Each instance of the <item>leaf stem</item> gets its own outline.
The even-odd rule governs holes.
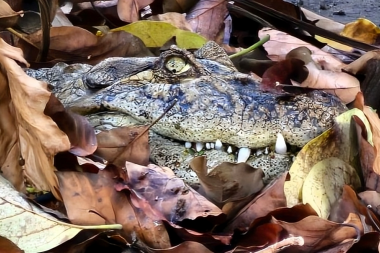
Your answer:
[[[241,51],[229,56],[230,59],[232,59],[245,54],[249,53],[249,52],[254,50],[265,43],[270,39],[270,35],[267,35],[264,37],[259,41],[253,45],[248,48],[241,50]]]

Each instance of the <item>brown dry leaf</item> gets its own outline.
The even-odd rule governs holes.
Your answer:
[[[9,239],[22,249],[28,252],[40,252],[49,250],[72,238],[82,230],[88,227],[76,226],[66,223],[60,221],[24,199],[11,185],[7,180],[0,176],[0,236],[3,236]],[[116,224],[107,227],[98,226],[94,229],[121,229],[121,225]]]
[[[356,60],[344,67],[343,70],[347,72],[355,75],[359,73],[365,74],[367,66],[367,62],[371,59],[380,59],[380,50],[374,50],[372,51],[366,52],[366,53]]]
[[[279,228],[277,224],[273,224],[272,219],[282,220],[281,221],[294,223],[295,222],[299,222],[308,217],[317,215],[313,209],[308,205],[297,205],[291,208],[278,208],[270,212],[266,215],[262,217],[257,218],[253,220],[246,220],[251,223],[248,228],[241,228],[240,230],[242,234],[237,242],[238,248],[236,249],[240,249],[240,247],[251,250],[267,247],[269,242],[273,242],[276,238],[278,239],[280,235],[282,238],[286,236],[287,232]],[[259,232],[264,233],[264,228],[269,228],[269,230],[265,232],[263,238],[257,238]],[[277,226],[264,226],[267,224],[272,224]],[[255,244],[251,244],[251,242],[256,242]]]
[[[169,23],[178,28],[182,30],[193,32],[191,27],[187,20],[186,20],[185,16],[179,13],[175,12],[167,12],[167,13],[155,15],[148,18],[148,20],[157,21],[163,21]],[[173,2],[175,1],[171,1],[169,2]]]
[[[375,225],[379,226],[380,222],[371,210],[368,210],[366,206],[358,199],[354,190],[350,186],[346,185],[343,188],[343,192],[341,197],[335,203],[332,209],[331,208],[331,213],[328,220],[341,223],[345,221],[351,212],[352,213],[356,214],[360,217],[366,217],[362,221],[364,228],[364,232],[373,231],[376,229]],[[367,193],[363,192],[358,194],[360,197],[365,195]],[[373,194],[371,197],[375,197]],[[363,203],[366,203],[365,199]],[[379,200],[375,200],[374,203]],[[367,195],[368,197],[371,195]],[[369,198],[366,199],[369,200]]]
[[[155,1],[153,0],[119,0],[117,4],[117,12],[119,17],[122,21],[130,23],[133,22],[140,20],[139,11],[153,2]]]
[[[158,220],[161,218],[156,216],[156,220],[149,219],[147,215],[148,210],[139,209],[131,205],[131,201],[129,195],[115,190],[115,185],[119,176],[119,172],[117,168],[110,166],[97,174],[70,172],[57,172],[62,195],[70,221],[76,224],[87,224],[85,225],[99,224],[118,223],[123,226],[122,236],[130,243],[137,239],[142,241],[149,246],[155,248],[165,248],[170,246],[169,239],[163,224]]]
[[[375,150],[375,152],[376,156],[374,161],[373,170],[376,174],[380,175],[380,120],[378,114],[371,108],[367,106],[363,106],[363,111],[369,122],[371,127],[371,131],[373,135],[373,143]]]
[[[294,236],[302,236],[305,242],[303,252],[316,252],[321,249],[326,247],[335,245],[337,242],[341,242],[347,239],[352,239],[358,236],[355,229],[351,226],[348,226],[343,223],[342,224],[329,221],[316,216],[308,216],[302,220],[294,223],[287,222],[273,218],[273,223],[281,225],[288,233]],[[360,231],[364,231],[363,230],[360,219],[356,214],[350,214],[345,223],[356,226]]]
[[[287,177],[287,173],[284,173],[281,177],[273,182],[269,185],[264,188],[257,196],[244,207],[240,209],[240,212],[230,221],[228,227],[223,231],[233,231],[236,229],[243,229],[250,226],[250,223],[257,218],[262,217],[266,215],[270,212],[278,208],[286,207],[286,200],[284,192],[284,184]],[[226,214],[225,208],[222,209]]]
[[[367,252],[379,252],[380,245],[379,243],[380,233],[378,232],[370,232],[365,234],[360,238],[359,242],[354,243],[351,248],[346,252],[348,253]]]
[[[362,18],[360,18],[355,21],[346,24],[343,30],[340,34],[340,35],[351,38],[358,41],[369,44],[374,44],[379,36],[380,34],[380,28],[372,22],[370,20]]]
[[[65,109],[62,103],[61,103],[52,93],[44,111],[45,114],[51,117],[58,126],[68,137],[71,144],[70,152],[78,156],[86,156],[92,154],[96,150],[97,146],[97,142],[94,129],[93,128],[85,117],[71,112]]]
[[[179,253],[177,252],[186,253],[195,253],[193,252],[202,253],[212,253],[212,251],[211,251],[202,244],[197,242],[191,241],[187,241],[180,243],[181,244],[169,248],[163,249],[156,249],[152,250],[152,252],[159,253]]]
[[[8,239],[4,237],[0,236],[0,253],[21,253],[25,252],[23,251],[15,244],[11,241]]]
[[[95,154],[101,157],[106,160],[110,163],[114,164],[120,167],[124,166],[126,161],[142,165],[148,165],[150,152],[148,140],[148,131],[146,131],[147,126],[136,126],[132,127],[119,127],[111,130],[103,131],[96,135],[98,142],[98,148]],[[144,131],[146,132],[141,136],[138,136]],[[138,139],[134,138],[138,137]]]
[[[215,218],[223,216],[222,211],[209,201],[187,185],[180,179],[174,176],[173,172],[169,168],[161,167],[151,164],[147,166],[142,166],[128,162],[126,162],[125,166],[128,176],[128,180],[124,186],[120,185],[117,190],[128,189],[136,196],[135,200],[139,203],[134,204],[135,206],[149,204],[154,211],[158,214],[158,217],[163,217],[170,222],[177,223],[186,219],[194,220],[199,217],[206,217],[211,216]]]
[[[209,40],[215,40],[218,34],[224,27],[224,20],[226,17],[228,12],[227,9],[227,2],[223,0],[201,0],[186,14],[186,19],[189,23],[193,31],[205,37]]]
[[[16,12],[10,7],[6,1],[1,0],[0,3],[0,30],[10,27],[12,27],[16,24],[18,20],[20,15],[23,14],[23,11],[20,11]]]
[[[36,80],[26,75],[13,59],[9,58],[1,52],[4,50],[15,54],[13,58],[18,59],[22,62],[26,62],[22,58],[22,53],[0,40],[0,64],[3,68],[4,74],[0,76],[1,112],[2,117],[0,129],[1,129],[1,149],[3,155],[0,164],[4,176],[15,185],[18,190],[24,190],[23,180],[24,174],[40,190],[49,190],[53,192],[55,196],[59,198],[56,175],[54,173],[53,158],[56,153],[71,149],[68,137],[57,126],[50,117],[44,114],[45,107],[50,98],[51,94],[47,89],[47,84]],[[25,166],[19,164],[20,155],[25,162]]]
[[[245,163],[239,163],[237,164],[225,162],[214,168],[208,173],[207,165],[207,161],[205,156],[194,157],[190,163],[190,167],[195,171],[199,179],[199,181],[205,194],[202,194],[205,196],[216,204],[222,204],[227,202],[236,201],[250,196],[259,191],[264,187],[263,179],[263,171],[260,169],[256,169]]]
[[[162,9],[164,13],[172,12],[181,13],[185,13],[191,9],[199,0],[174,0],[176,1],[170,0],[163,0],[162,3]]]
[[[369,191],[364,191],[358,194],[358,195],[363,202],[367,205],[371,205],[371,208],[379,217],[380,213],[380,193],[379,193],[375,191],[371,191],[367,190]],[[378,223],[377,223],[379,227],[380,224]],[[364,206],[362,206],[365,208],[368,208]],[[375,219],[376,221],[378,220],[376,219]]]
[[[368,141],[368,135],[367,130],[364,124],[360,118],[353,116],[353,119],[355,123],[358,141],[359,152],[360,160],[361,170],[363,174],[363,178],[367,189],[377,190],[378,191],[380,190],[379,186],[380,176],[373,171],[374,163],[376,155],[375,148]]]
[[[299,39],[289,35],[283,32],[268,28],[263,28],[265,29],[260,30],[258,35],[260,39],[261,39],[268,34],[270,35],[270,40],[263,45],[265,49],[268,53],[268,56],[271,60],[276,61],[284,60],[289,52],[294,49],[303,46],[308,48],[312,53],[311,55],[313,60],[319,65],[323,67],[323,69],[338,72],[346,65],[340,61],[340,60],[316,47]]]
[[[70,27],[52,27],[50,31],[50,46],[49,57],[53,59],[59,59],[62,61],[68,60],[72,62],[77,62],[91,64],[99,63],[100,61],[110,57],[123,57],[127,56],[131,57],[138,56],[145,56],[152,55],[140,39],[130,34],[123,31],[117,32],[111,32],[97,36],[86,30],[79,27],[72,26]],[[35,33],[26,37],[38,47],[41,42],[41,30]],[[24,52],[28,52],[26,59],[34,60],[35,48],[30,48],[21,43],[20,47],[25,47]]]

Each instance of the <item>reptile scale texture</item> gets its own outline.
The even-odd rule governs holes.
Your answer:
[[[96,115],[108,115],[104,123],[115,127],[124,123],[116,116],[114,121],[109,114],[127,115],[139,124],[149,124],[161,115],[174,103],[176,104],[151,128],[155,133],[168,138],[182,141],[203,143],[219,141],[240,148],[262,148],[275,144],[277,133],[281,133],[289,144],[301,147],[333,125],[333,119],[347,109],[336,96],[320,91],[314,91],[298,95],[273,93],[262,91],[259,84],[248,75],[238,72],[222,48],[213,42],[209,42],[193,54],[185,50],[173,46],[158,57],[132,58],[109,58],[93,66],[82,64],[67,65],[61,62],[52,68],[26,71],[28,75],[47,82],[53,87],[53,91],[65,106],[78,113],[91,116],[96,125],[101,125],[102,120],[96,119]]]

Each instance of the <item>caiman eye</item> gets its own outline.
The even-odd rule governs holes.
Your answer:
[[[189,64],[186,63],[184,59],[175,56],[167,60],[165,67],[171,72],[175,74],[179,74],[184,72],[188,70],[190,68]]]

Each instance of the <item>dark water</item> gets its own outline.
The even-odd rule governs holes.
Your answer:
[[[300,6],[313,11],[318,14],[342,23],[347,23],[352,21],[360,17],[366,18],[370,20],[379,26],[380,24],[380,0],[315,0],[288,0],[288,2],[299,3]],[[333,12],[340,12],[346,15],[334,15]]]

